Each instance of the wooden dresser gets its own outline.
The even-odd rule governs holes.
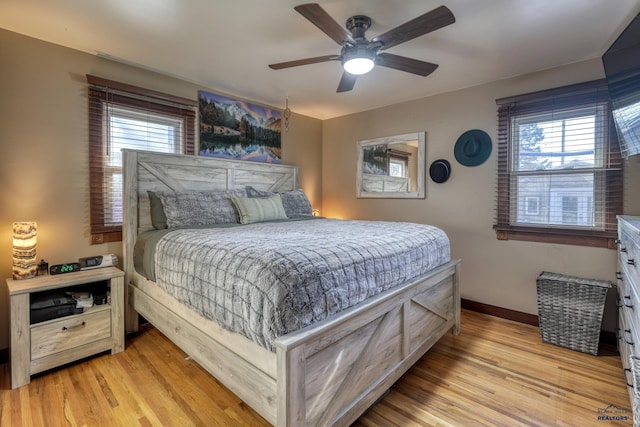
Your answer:
[[[639,417],[637,410],[640,406],[635,390],[640,390],[640,384],[634,384],[640,380],[639,363],[632,363],[631,357],[640,358],[640,217],[628,216],[618,216],[618,258],[617,275],[619,318],[619,348],[631,402],[634,412],[634,417]]]

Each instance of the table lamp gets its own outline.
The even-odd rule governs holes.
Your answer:
[[[13,222],[13,254],[12,275],[13,279],[26,279],[35,277],[37,272],[37,259],[36,254],[37,232],[37,226],[36,222]]]

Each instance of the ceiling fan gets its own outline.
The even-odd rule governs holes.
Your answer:
[[[371,24],[371,20],[368,16],[358,15],[349,18],[346,22],[346,29],[342,27],[316,3],[308,3],[293,8],[335,41],[343,47],[339,55],[327,55],[273,64],[268,66],[275,70],[335,60],[341,60],[344,70],[336,92],[352,91],[358,75],[367,73],[376,65],[382,66],[423,76],[431,74],[439,65],[393,54],[379,52],[446,26],[455,22],[455,18],[452,12],[445,6],[441,6],[382,34],[370,40],[366,40],[365,33]]]

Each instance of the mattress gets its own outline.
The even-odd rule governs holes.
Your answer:
[[[277,337],[311,325],[393,287],[423,275],[435,268],[450,261],[450,245],[446,234],[437,227],[415,223],[324,219],[266,222],[253,224],[171,229],[142,233],[136,245],[136,269],[182,303],[204,316],[272,351]]]

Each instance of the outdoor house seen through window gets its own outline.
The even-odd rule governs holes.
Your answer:
[[[611,246],[615,235],[615,215],[621,213],[622,201],[622,163],[612,123],[605,83],[598,81],[496,101],[499,105],[499,166],[496,229],[499,239],[531,240],[599,246]]]
[[[122,149],[128,149],[172,153],[194,154],[195,148],[195,121],[198,101],[185,99],[92,76],[87,76],[89,87],[89,120],[91,212],[91,243],[98,243],[122,240],[123,206],[122,194],[123,188]]]

